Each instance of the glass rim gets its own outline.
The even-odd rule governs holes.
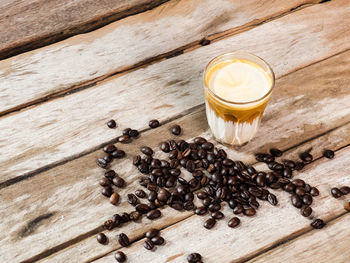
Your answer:
[[[224,53],[215,57],[209,61],[205,69],[203,76],[203,80],[204,86],[212,96],[220,101],[222,101],[229,104],[244,105],[261,101],[268,97],[272,92],[275,86],[275,76],[274,72],[269,64],[264,60],[260,57],[251,53],[243,51],[236,51],[232,52]],[[209,66],[217,60],[225,56],[229,55],[233,56],[238,54],[245,55],[253,57],[266,66],[268,70],[272,77],[272,81],[271,86],[268,92],[261,97],[257,99],[245,102],[237,102],[224,99],[214,93],[208,86],[206,82],[206,74],[209,67]],[[246,60],[248,60],[255,63],[255,62],[248,59]]]

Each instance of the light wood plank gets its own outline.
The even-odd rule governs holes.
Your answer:
[[[276,1],[262,1],[252,0],[246,1],[222,0],[218,1],[202,0],[195,0],[183,1],[173,0],[150,11],[126,18],[95,31],[85,34],[79,35],[56,44],[11,58],[2,62],[0,66],[0,115],[40,100],[45,100],[53,94],[82,86],[92,80],[106,78],[106,75],[125,70],[140,62],[190,44],[196,45],[202,37],[229,30],[238,29],[242,27],[249,28],[271,17],[279,15],[303,4],[317,2],[321,0],[294,0],[282,2]],[[90,0],[86,3],[81,1],[76,2],[59,0],[64,3],[42,16],[33,16],[33,20],[43,19],[51,22],[35,24],[42,27],[53,21],[46,16],[54,16],[56,20],[63,16],[72,23],[69,14],[62,9],[75,7],[72,16],[78,13],[82,20],[85,19],[81,9],[88,13],[95,9],[97,18],[100,12],[106,12],[106,6],[113,6],[111,1],[107,1],[98,9]],[[134,0],[129,3],[123,1],[118,5],[130,7],[137,4],[159,2],[163,1]],[[55,5],[54,1],[40,7],[46,10],[50,5]],[[9,19],[18,19],[27,13],[9,17]],[[16,31],[7,30],[8,34],[16,35]],[[15,12],[11,8],[9,12]]]
[[[292,241],[282,245],[248,262],[255,262],[253,263],[264,262],[316,262],[320,263],[337,262],[348,262],[350,258],[350,238],[349,240],[350,233],[349,224],[350,218],[350,214],[348,213],[338,219],[331,222],[328,227],[320,231],[315,230],[303,235]]]
[[[278,77],[342,51],[350,47],[349,35],[345,34],[350,24],[346,22],[350,17],[346,15],[350,9],[345,0],[338,0],[328,4],[309,7],[251,30],[177,57],[170,59],[113,79],[98,86],[4,117],[0,119],[1,137],[0,145],[5,155],[0,155],[0,164],[2,168],[1,182],[12,179],[40,168],[52,165],[98,148],[100,144],[115,138],[126,125],[138,129],[146,129],[149,118],[157,118],[163,121],[182,114],[188,110],[203,103],[201,83],[201,74],[205,65],[209,59],[220,53],[242,48],[266,59],[273,67]],[[315,96],[311,101],[314,108],[321,115],[318,119],[306,118],[306,122],[297,127],[300,134],[312,127],[311,132],[316,126],[320,129],[333,127],[335,120],[345,121],[348,117],[349,107],[329,113],[333,109],[347,105],[350,95],[347,89],[341,89],[337,86],[345,85],[336,81],[322,85],[322,90],[326,85],[330,97],[318,97],[318,93],[307,94]],[[299,92],[292,98],[287,91],[285,98],[279,97],[275,104],[271,103],[265,121],[278,115],[282,105],[295,105],[298,113],[305,117],[310,112],[309,104],[304,93],[307,88],[299,87]],[[118,130],[106,129],[105,122],[111,118],[116,118],[119,124]],[[272,122],[262,126],[272,128],[273,136],[282,127],[281,123]],[[288,109],[280,122],[289,123],[294,115]],[[348,73],[348,67],[343,63],[348,63],[349,57],[334,67]],[[341,97],[329,92],[330,86],[341,91]],[[288,137],[295,132],[287,128],[283,132],[283,136]],[[325,103],[333,106],[329,108],[324,107]],[[333,68],[327,74],[334,74]],[[319,13],[325,14],[319,17]]]
[[[2,237],[0,244],[4,251],[3,255],[9,258],[15,257],[18,261],[30,258],[45,251],[54,252],[55,247],[72,239],[83,235],[99,227],[103,221],[113,214],[131,208],[122,203],[117,209],[112,209],[110,204],[99,193],[97,181],[102,171],[94,165],[96,158],[101,155],[100,150],[90,154],[54,168],[29,179],[3,189],[0,193],[3,201],[0,205],[1,217],[5,219],[0,227],[11,228],[10,232]],[[348,104],[343,104],[335,98],[331,99],[335,92],[339,91],[337,96],[346,97],[346,90],[341,90],[342,85],[350,76],[350,71],[341,61],[350,61],[350,51],[293,73],[280,79],[277,83],[278,88],[272,101],[259,135],[246,147],[237,152],[232,149],[226,149],[231,157],[248,162],[254,161],[253,153],[275,146],[287,149],[311,138],[317,138],[294,150],[290,155],[294,155],[308,147],[314,146],[315,158],[320,156],[323,148],[337,149],[349,143],[350,124],[343,126],[324,136],[317,137],[320,133],[336,127],[348,119],[345,110]],[[203,106],[193,113],[162,126],[155,130],[150,130],[142,134],[141,138],[137,140],[133,144],[119,146],[127,151],[129,158],[138,153],[140,146],[145,145],[156,147],[160,140],[169,138],[169,127],[174,123],[179,123],[184,129],[183,138],[187,139],[200,135],[210,137]],[[48,259],[60,262],[64,262],[74,255],[81,261],[107,253],[111,250],[117,248],[113,236],[117,232],[113,232],[110,236],[114,243],[108,246],[96,246],[96,241],[94,236],[70,248],[54,257]],[[137,189],[137,180],[139,174],[130,163],[130,159],[121,162],[117,162],[112,166],[127,180],[129,187],[120,192],[122,196]],[[18,234],[34,219],[54,212],[53,216],[34,227],[33,232],[23,238]],[[315,95],[327,99],[329,109],[336,107],[341,114],[333,116],[333,122],[329,122],[329,111],[324,111],[322,102],[316,99]],[[143,229],[145,225],[131,224],[124,229],[128,232],[135,232],[136,236],[140,233],[138,229]],[[293,114],[284,122],[289,113],[298,111],[308,113],[304,119],[297,114]],[[298,95],[302,90],[306,90],[305,97],[295,100],[287,99]],[[45,238],[48,233],[60,233],[58,237]],[[316,125],[304,125],[310,120],[318,120]],[[168,217],[159,221],[162,225],[169,224]],[[328,81],[336,78],[338,82],[331,86]],[[297,88],[292,89],[289,83],[293,83]],[[0,233],[7,233],[4,229],[0,228]],[[21,223],[17,221],[19,215],[22,219]],[[34,243],[36,247],[26,249]],[[18,198],[18,193],[23,193]]]
[[[273,191],[279,199],[279,206],[273,207],[265,202],[261,205],[256,216],[251,218],[241,217],[241,227],[232,229],[227,226],[228,219],[233,216],[232,211],[226,205],[223,211],[228,217],[218,222],[212,230],[206,230],[202,225],[206,218],[195,215],[162,231],[162,235],[166,241],[166,245],[157,247],[157,252],[146,251],[143,247],[144,238],[129,247],[120,249],[128,255],[128,262],[137,262],[140,257],[145,262],[184,262],[187,255],[193,252],[201,253],[204,262],[215,262],[219,261],[223,263],[234,262],[242,262],[261,251],[287,240],[311,229],[310,220],[301,216],[299,210],[290,205],[290,195],[283,191]],[[336,153],[338,157],[331,161],[324,158],[311,164],[307,169],[297,176],[315,186],[320,190],[320,196],[314,199],[313,207],[314,211],[314,216],[329,220],[345,213],[341,202],[330,195],[331,185],[350,185],[350,179],[348,175],[350,171],[348,164],[350,160],[350,146]],[[114,252],[94,262],[111,262]]]
[[[85,1],[80,0],[76,1],[62,0],[49,1],[41,0],[14,1],[8,0],[3,0],[0,4],[0,28],[5,30],[0,31],[0,59],[2,59],[30,50],[47,45],[74,35],[88,32],[129,15],[135,14],[142,12],[158,5],[166,1],[156,0],[118,0],[120,1],[106,0],[97,2],[89,0]]]

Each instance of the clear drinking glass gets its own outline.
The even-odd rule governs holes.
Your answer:
[[[203,82],[206,108],[206,113],[209,126],[216,140],[225,144],[238,145],[243,145],[250,141],[253,138],[257,131],[264,111],[270,98],[275,82],[275,78],[274,73],[270,66],[262,59],[252,54],[246,52],[236,51],[238,52],[227,53],[219,56],[210,61],[205,70]],[[219,96],[210,88],[210,80],[213,74],[217,69],[218,65],[227,65],[238,60],[246,61],[261,68],[271,84],[266,93],[257,99],[245,101],[235,102],[232,98],[235,94],[231,94],[231,99],[229,100]]]

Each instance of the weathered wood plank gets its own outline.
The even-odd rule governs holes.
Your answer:
[[[295,0],[283,2],[271,1],[258,2],[254,0],[240,2],[229,0],[212,1],[208,0],[198,0],[182,1],[174,0],[150,11],[126,18],[90,33],[77,36],[47,47],[3,61],[0,66],[0,115],[43,100],[57,94],[89,84],[89,81],[106,78],[108,75],[125,70],[143,61],[168,52],[191,43],[198,46],[198,42],[205,36],[221,33],[227,30],[232,31],[244,27],[249,28],[262,22],[271,17],[276,17],[298,6],[308,3],[317,2],[321,0]],[[89,1],[83,4],[81,0],[76,3],[70,2],[55,8],[46,14],[48,16],[58,13],[55,17],[66,16],[69,20],[69,15],[58,8],[72,8],[72,5],[83,6],[72,10],[73,15],[77,12],[81,15],[81,9],[91,12],[93,8],[97,9],[97,17],[104,6],[96,8],[97,3],[93,4]],[[134,0],[127,4],[124,0],[120,5],[132,6],[139,2],[144,3],[163,2],[159,1]],[[17,34],[9,29],[3,34]],[[56,4],[49,2],[41,8]],[[113,6],[108,0],[106,6]],[[41,18],[51,21],[45,16]],[[41,16],[32,16],[36,19]]]
[[[226,206],[222,209],[227,216],[225,219],[219,221],[212,230],[206,230],[202,225],[206,218],[195,215],[162,231],[162,236],[166,241],[166,245],[157,247],[156,253],[148,251],[143,248],[144,238],[129,247],[120,249],[128,255],[129,262],[137,262],[137,258],[141,258],[146,262],[184,262],[188,254],[195,252],[201,253],[204,262],[216,262],[219,258],[221,263],[236,262],[242,262],[268,248],[311,230],[310,220],[301,216],[299,210],[290,205],[290,194],[280,191],[273,191],[279,199],[278,207],[273,207],[265,202],[260,207],[256,216],[251,218],[241,216],[241,224],[239,228],[232,229],[227,226],[227,222],[232,216],[232,210]],[[316,186],[320,191],[320,196],[314,199],[313,205],[314,217],[320,217],[328,221],[345,213],[342,203],[330,195],[331,185],[350,185],[350,179],[348,175],[350,171],[348,164],[350,160],[350,146],[337,152],[337,158],[331,161],[324,158],[315,162],[308,168],[296,177]],[[110,254],[94,262],[110,262],[115,253]]]
[[[47,1],[41,0],[15,1],[5,0],[0,2],[0,28],[4,30],[0,30],[0,60],[17,54],[53,43],[77,34],[85,33],[127,16],[139,13],[148,10],[166,1],[162,0],[118,0],[120,1],[107,0],[98,2],[89,0],[85,1],[71,1],[63,0]]]
[[[303,235],[292,241],[282,245],[260,256],[249,261],[257,263],[260,262],[315,262],[321,263],[336,262],[348,262],[350,258],[350,238],[349,240],[350,233],[349,224],[350,218],[350,214],[348,213],[337,219],[331,222],[328,227],[320,231],[315,230]]]
[[[3,200],[0,204],[0,211],[4,211],[1,217],[5,219],[0,227],[0,233],[7,233],[1,227],[12,230],[0,239],[0,245],[4,251],[3,255],[9,258],[15,257],[18,261],[34,257],[38,254],[46,252],[53,253],[58,245],[65,244],[62,248],[69,245],[72,238],[81,237],[99,227],[102,222],[114,213],[126,209],[124,201],[116,210],[99,194],[97,181],[101,173],[100,169],[96,167],[95,160],[102,152],[97,151],[90,154],[54,168],[29,179],[18,183],[1,190],[0,194]],[[348,104],[343,104],[337,95],[345,99],[347,95],[346,89],[341,89],[342,85],[350,76],[350,70],[341,61],[350,61],[350,51],[293,73],[277,81],[278,88],[267,112],[259,135],[246,147],[237,152],[231,149],[227,150],[233,158],[249,162],[254,160],[253,153],[274,146],[286,149],[310,139],[329,129],[333,129],[348,120],[346,109]],[[157,146],[160,140],[169,138],[169,126],[178,122],[184,129],[183,138],[187,139],[201,134],[210,138],[203,106],[196,111],[179,119],[162,126],[155,130],[150,130],[142,134],[141,138],[129,145],[122,145],[130,158],[138,152],[141,145]],[[349,143],[350,124],[336,129],[330,133],[306,143],[293,152],[295,155],[306,147],[314,146],[315,157],[319,157],[323,148],[337,149]],[[74,255],[79,255],[79,261],[105,254],[116,247],[112,232],[113,243],[109,246],[96,246],[96,241],[94,236],[57,255],[57,259],[48,258],[59,262],[64,262]],[[112,165],[127,180],[129,187],[119,192],[122,196],[137,189],[137,180],[139,174],[130,163],[130,159]],[[52,217],[44,221],[27,236],[20,238],[19,233],[34,219],[55,212]],[[126,227],[124,231],[138,233],[145,225],[131,224]],[[329,111],[323,110],[326,99],[330,110],[337,106],[338,115],[332,115],[332,122],[329,121]],[[59,232],[59,236],[46,239],[47,234]],[[298,111],[305,114],[305,118],[300,118],[298,114],[287,114]],[[289,98],[296,98],[303,90],[305,97],[292,100]],[[160,219],[163,225],[169,223],[168,218]],[[316,124],[305,125],[310,120],[317,120]],[[20,223],[16,220],[19,216],[23,219]],[[296,88],[291,89],[290,82],[294,84]],[[333,85],[328,83],[335,78],[339,81],[332,81]],[[28,249],[34,242],[36,247]],[[17,193],[22,193],[22,197],[17,197]],[[325,99],[317,100],[315,96]],[[284,121],[287,115],[289,119]]]
[[[139,129],[144,129],[151,118],[167,120],[203,103],[201,83],[201,74],[205,65],[209,59],[220,53],[242,48],[266,59],[274,68],[278,77],[342,51],[350,47],[349,35],[345,33],[350,25],[347,21],[350,17],[345,15],[349,12],[350,7],[345,0],[339,0],[328,4],[309,7],[241,34],[234,36],[182,55],[113,79],[98,86],[7,116],[0,119],[1,137],[0,145],[5,155],[0,155],[0,164],[2,168],[1,181],[25,177],[39,168],[48,167],[98,148],[101,142],[105,142],[115,138],[126,125]],[[342,111],[337,110],[330,115],[331,108],[324,108],[324,103],[337,105],[332,110],[347,104],[350,96],[347,89],[339,89],[342,83],[336,82],[323,84],[338,90],[342,95],[336,97],[336,93],[326,92],[327,97],[317,97],[318,93],[313,95],[313,111],[317,110],[322,116],[318,119],[308,119],[298,129],[301,134],[311,126],[309,136],[315,128],[323,129],[334,125],[334,120],[339,120],[341,125],[348,117],[349,107],[345,107]],[[295,97],[280,97],[274,106],[270,106],[269,110],[278,112],[283,105],[289,104],[297,106],[298,112],[305,115],[309,112],[310,101],[306,101],[303,93],[306,89],[299,86],[301,93],[295,93]],[[344,63],[350,59],[349,56],[332,69],[319,69],[333,75],[338,68],[348,73],[348,68]],[[115,130],[108,130],[104,124],[111,116],[118,120],[120,126]],[[288,109],[281,121],[290,125],[290,120],[293,116]],[[280,131],[281,123],[270,123],[270,129],[273,125],[274,131]],[[271,113],[265,118],[272,118],[278,114]],[[289,128],[282,132],[289,137]],[[301,110],[303,105],[307,107],[305,111]],[[318,14],[323,13],[322,18]]]

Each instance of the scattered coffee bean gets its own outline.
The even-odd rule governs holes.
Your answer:
[[[180,136],[181,131],[181,127],[178,125],[173,125],[171,128],[172,135],[173,134],[178,136],[179,134]]]
[[[127,128],[123,130],[122,133],[124,135],[130,136],[129,135],[130,130],[131,132],[131,128]]]
[[[233,213],[237,215],[238,214],[239,214],[243,213],[244,209],[242,205],[240,204],[239,204],[233,209]]]
[[[283,160],[283,163],[285,167],[290,167],[288,168],[294,169],[296,164],[295,163],[294,161],[290,160]]]
[[[326,225],[322,219],[315,219],[311,224],[312,227],[316,229],[320,229],[324,227]]]
[[[121,150],[117,150],[115,151],[111,153],[113,154],[111,154],[113,158],[120,159],[125,157],[126,155],[125,151]]]
[[[251,208],[248,208],[243,211],[244,215],[249,216],[254,216],[256,214],[256,210],[255,209],[250,207]]]
[[[120,188],[124,187],[125,186],[125,182],[124,179],[120,178],[122,177],[117,176],[115,177],[114,177],[112,181],[114,185]]]
[[[129,137],[137,138],[139,136],[139,132],[137,130],[133,129],[131,129],[128,133]]]
[[[154,245],[152,241],[150,241],[152,240],[147,238],[144,242],[143,246],[148,250],[152,250],[154,247]]]
[[[203,226],[208,229],[209,229],[213,228],[216,223],[216,220],[212,218],[210,218],[205,221]]]
[[[298,196],[304,196],[306,193],[305,189],[302,187],[296,187],[295,192]]]
[[[306,217],[310,216],[312,212],[312,208],[309,206],[302,206],[301,211],[302,216]]]
[[[313,196],[318,196],[319,195],[319,191],[316,187],[312,187],[310,191],[310,194]]]
[[[335,158],[334,157],[334,151],[327,149],[323,151],[323,156],[329,159]]]
[[[272,155],[276,157],[281,157],[283,154],[284,153],[280,150],[276,148],[271,148],[273,149],[270,149],[271,156]]]
[[[309,194],[305,194],[302,198],[304,204],[310,206],[312,204],[313,200],[312,196]]]
[[[162,142],[160,145],[160,149],[164,152],[166,153],[170,152],[170,146],[168,142]]]
[[[302,200],[301,199],[298,195],[294,194],[291,196],[291,201],[293,206],[297,208],[301,208],[302,204]]]
[[[113,158],[111,154],[108,154],[102,158],[106,161],[107,164],[111,162],[112,162]]]
[[[121,251],[119,251],[115,253],[115,259],[120,263],[121,263],[126,261],[126,255]]]
[[[121,214],[121,218],[119,219],[121,219],[121,223],[126,223],[130,221],[130,215],[127,213],[125,212]]]
[[[211,215],[211,217],[218,220],[224,218],[224,214],[221,212],[219,211],[215,211],[217,212],[212,212]]]
[[[121,143],[129,143],[131,140],[129,136],[127,135],[124,135],[117,137],[117,141]]]
[[[160,124],[158,120],[154,119],[152,120],[150,120],[149,123],[149,127],[153,128],[157,128]]]
[[[139,189],[135,191],[135,195],[140,198],[144,198],[148,195],[141,189]]]
[[[235,217],[231,218],[228,222],[228,226],[232,228],[233,228],[237,227],[240,223],[240,219],[238,217]]]
[[[112,119],[107,122],[107,126],[110,128],[115,128],[117,126],[115,120]]]
[[[346,186],[341,187],[339,188],[340,192],[344,195],[346,195],[350,193],[350,187]]]
[[[313,156],[307,151],[305,152],[304,152],[299,155],[300,159],[306,163],[310,163],[313,159]]]
[[[311,191],[311,186],[309,184],[305,184],[304,188],[307,193],[310,193]]]
[[[147,231],[145,235],[146,237],[151,239],[152,238],[159,235],[159,230],[155,229],[149,229],[151,230]]]
[[[106,244],[108,239],[107,238],[105,234],[103,233],[99,233],[97,236],[97,241],[101,244]]]
[[[125,247],[129,246],[130,242],[128,236],[126,234],[122,233],[120,235],[119,233],[118,240],[119,244],[123,247]]]
[[[152,156],[154,152],[153,151],[150,147],[144,146],[142,147],[141,148],[141,152],[148,156]]]
[[[331,194],[332,194],[334,198],[339,198],[343,195],[341,191],[337,188],[332,188],[331,190]]]
[[[139,212],[135,211],[134,211],[129,214],[130,220],[134,221],[138,221],[136,220],[140,219],[141,215]]]
[[[349,212],[350,212],[350,202],[349,201],[344,204],[344,209]]]
[[[202,258],[200,254],[198,253],[192,253],[187,256],[187,261],[190,263],[196,263],[200,262]]]
[[[148,219],[153,220],[159,218],[161,215],[161,211],[158,209],[154,209],[156,210],[152,210],[148,212],[146,216],[147,216]]]
[[[103,187],[101,191],[101,192],[104,196],[109,197],[113,194],[113,189],[109,186],[107,187]]]
[[[275,195],[271,193],[269,193],[268,196],[268,201],[271,205],[276,206],[278,203],[278,201]]]
[[[109,144],[105,146],[104,145],[103,151],[106,153],[111,153],[117,149],[113,144]]]
[[[119,201],[120,197],[118,193],[113,193],[110,197],[110,203],[114,205],[117,205]]]
[[[106,169],[108,165],[108,163],[105,159],[101,158],[100,157],[97,161],[97,165],[102,168]]]
[[[208,211],[206,206],[202,206],[195,209],[195,214],[200,215],[201,215],[201,216],[206,214]]]
[[[114,227],[114,222],[111,220],[106,220],[103,225],[104,228],[108,230],[112,230]]]
[[[111,185],[111,181],[105,177],[104,177],[99,180],[99,184],[102,186],[107,187]]]
[[[165,241],[163,237],[159,236],[155,236],[151,238],[151,241],[156,245],[163,245]]]
[[[138,198],[133,194],[127,194],[127,195],[126,199],[128,203],[134,206],[135,206],[140,203]]]
[[[160,201],[165,202],[169,199],[170,195],[171,195],[169,191],[163,188],[161,189],[160,189],[157,195],[157,199]]]
[[[136,211],[137,211],[142,214],[145,214],[151,210],[151,208],[146,204],[139,204],[135,206]]]

